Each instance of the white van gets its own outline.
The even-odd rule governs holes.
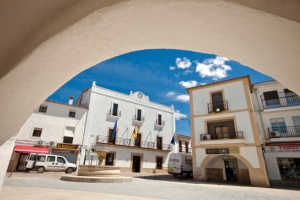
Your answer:
[[[180,176],[184,175],[188,176],[192,176],[193,171],[192,162],[192,155],[187,153],[171,153],[169,157],[168,168],[168,173],[173,175],[175,176],[180,175]]]
[[[43,154],[37,154],[31,153],[25,163],[26,170],[37,170],[38,173],[42,173],[45,171],[63,171],[66,173],[71,173],[76,171],[77,170],[77,166],[73,163],[69,163],[65,157],[57,155]]]

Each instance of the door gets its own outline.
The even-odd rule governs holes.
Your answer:
[[[47,155],[47,158],[45,162],[46,162],[47,170],[52,171],[58,171],[59,169],[58,163],[56,161],[56,156],[49,155],[48,157]]]
[[[65,159],[65,158],[58,156],[57,155],[57,160],[56,164],[57,166],[57,170],[61,171],[65,171],[66,170],[65,165],[67,162]]]
[[[162,147],[162,137],[158,137],[157,140],[157,149],[160,149],[161,151]]]
[[[139,156],[133,156],[132,165],[132,172],[140,172],[141,157]]]
[[[224,106],[223,101],[222,92],[216,92],[218,93],[213,93],[212,95],[213,111],[216,112],[222,111],[224,110]]]
[[[113,166],[114,157],[114,153],[107,153],[105,163],[105,165]]]
[[[19,171],[23,171],[26,170],[26,160],[27,160],[29,155],[27,154],[20,154],[19,160],[17,165],[17,169],[15,170]]]
[[[224,162],[225,166],[226,180],[229,181],[237,181],[237,169],[236,160],[225,160]]]
[[[26,161],[26,165],[25,163],[26,169],[32,169],[35,163],[36,159],[36,154],[32,153],[28,156],[28,159]]]

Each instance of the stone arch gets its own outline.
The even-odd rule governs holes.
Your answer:
[[[254,186],[258,186],[269,187],[269,185],[267,177],[264,177],[264,168],[263,170],[261,165],[261,168],[254,168],[248,160],[242,156],[237,154],[221,155],[214,155],[210,154],[212,155],[207,155],[203,161],[201,163],[199,167],[197,166],[193,168],[194,170],[194,178],[197,180],[203,181],[207,181],[207,171],[206,167],[212,162],[219,159],[225,158],[227,157],[228,159],[232,158],[232,157],[237,159],[237,161],[239,161],[246,166],[248,171],[243,170],[243,175],[239,177],[238,176],[238,181],[243,183],[247,183],[250,182],[250,184]],[[241,172],[241,170],[239,167],[239,172]],[[259,174],[261,175],[256,175]]]

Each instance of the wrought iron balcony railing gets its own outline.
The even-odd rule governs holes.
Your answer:
[[[156,120],[154,125],[156,126],[160,126],[164,127],[165,125],[165,121],[163,120]]]
[[[300,126],[285,126],[283,127],[269,127],[268,129],[269,137],[272,138],[279,138],[296,137],[300,137]]]
[[[208,109],[208,113],[216,113],[221,112],[225,110],[228,110],[228,104],[227,100],[222,100],[224,101],[218,101],[211,103],[207,103]]]
[[[237,131],[239,132],[232,132],[220,133],[204,134],[200,134],[200,140],[215,140],[232,139],[241,139],[245,138],[243,136],[243,132],[241,131]]]
[[[117,117],[117,118],[121,117],[121,111],[116,111],[116,112],[112,110],[114,109],[110,109],[107,114],[107,116]]]
[[[262,103],[264,109],[276,108],[283,107],[295,106],[300,105],[300,97],[294,93],[292,92],[287,93],[283,92],[278,92],[278,98],[270,99],[265,100],[264,95],[261,95],[261,99]]]
[[[157,149],[161,150],[170,151],[171,149],[171,145],[169,144],[163,144],[160,146],[158,145],[156,141],[150,142],[152,141],[143,141],[135,142],[137,141],[133,138],[129,139],[123,138],[118,138],[120,137],[114,138],[106,136],[99,136],[97,141],[98,143],[109,144],[124,146],[134,147],[138,148],[153,149]]]
[[[132,120],[133,124],[137,126],[142,126],[142,124],[143,124],[145,120],[145,116],[139,116],[135,115]]]

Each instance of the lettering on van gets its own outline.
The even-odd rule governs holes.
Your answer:
[[[170,162],[179,162],[179,159],[170,158]]]

